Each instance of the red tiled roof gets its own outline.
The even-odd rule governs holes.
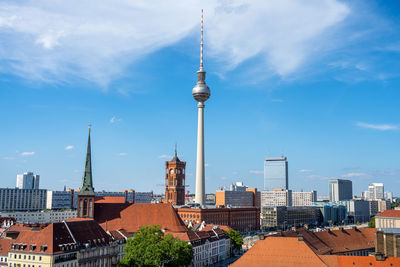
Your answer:
[[[122,204],[106,203],[95,203],[95,219],[101,226],[101,227],[107,231],[123,229],[130,233],[138,232],[141,225],[142,226],[154,224],[159,225],[164,229],[170,232],[185,232],[188,230],[178,215],[176,211],[170,203],[159,203],[155,204],[151,203]]]
[[[8,250],[9,250],[11,246],[11,241],[13,240],[9,239],[1,238],[0,241],[0,255],[3,256],[3,257],[8,255]]]
[[[313,233],[323,242],[332,249],[331,252],[333,254],[345,252],[372,249],[376,248],[374,243],[376,228],[359,228],[357,229],[349,229],[326,231],[322,231]]]
[[[400,257],[391,257],[387,258],[383,261],[377,261],[375,257],[373,256],[337,256],[338,266],[341,267],[355,266],[356,267],[391,267],[400,266]]]
[[[62,251],[61,247],[64,245],[72,245],[70,244],[82,245],[87,242],[92,246],[102,246],[108,243],[110,239],[106,232],[93,220],[72,221],[65,223],[53,223],[40,230],[21,231],[16,239],[12,241],[12,245],[15,244],[18,251],[23,251],[35,253],[50,254],[61,253]],[[25,244],[24,246],[20,246],[20,244]],[[77,249],[71,247],[71,249]]]
[[[220,225],[209,224],[205,225],[203,229],[199,231],[210,231],[214,228],[213,227],[217,226],[218,228],[227,232],[227,231],[232,230],[234,230],[230,227],[225,225]]]
[[[121,204],[126,202],[126,201],[124,196],[97,196],[99,197],[95,197],[95,203],[121,203]]]
[[[330,253],[334,254],[353,251],[372,249],[376,246],[374,244],[376,228],[361,228],[355,229],[333,230],[328,231],[312,232],[303,228],[300,228],[295,231],[291,231],[283,232],[279,235],[290,237],[295,237],[299,234],[303,235],[304,240],[310,248],[314,250],[316,253],[321,255]]]
[[[269,266],[302,267],[300,266],[309,267],[320,267],[328,266],[323,260],[316,255],[306,243],[302,241],[298,241],[298,238],[290,237],[266,237],[265,240],[260,240],[248,251],[244,255],[231,265],[233,267],[259,267]]]
[[[376,215],[376,216],[381,217],[393,217],[400,218],[400,210],[386,210],[382,212],[381,213]]]

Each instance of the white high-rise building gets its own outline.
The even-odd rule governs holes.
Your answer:
[[[26,172],[23,174],[18,174],[17,176],[17,180],[16,187],[19,189],[39,189],[39,184],[40,176],[38,175],[36,175],[31,172]]]
[[[374,199],[372,200],[381,199],[385,199],[384,188],[384,184],[382,183],[373,183],[368,186],[368,190],[367,199]]]

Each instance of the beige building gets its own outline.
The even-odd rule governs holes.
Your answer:
[[[375,216],[375,221],[376,227],[377,229],[385,232],[400,233],[400,210],[385,210],[385,211]]]
[[[261,191],[261,207],[270,206],[274,207],[275,206],[292,206],[292,192],[291,190],[279,189],[275,189],[271,191]]]
[[[312,206],[315,201],[316,203],[317,199],[317,191],[314,191],[314,190],[310,192],[292,192],[292,206]]]

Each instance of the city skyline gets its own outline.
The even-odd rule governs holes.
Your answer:
[[[281,36],[270,35],[282,45],[276,48],[264,38],[260,40],[260,47],[252,47],[238,37],[246,37],[245,31],[252,29],[253,34],[269,34],[273,23],[267,19],[265,29],[253,28],[255,21],[235,29],[234,44],[221,50],[228,43],[224,38],[231,36],[235,23],[228,24],[226,29],[218,28],[218,20],[231,20],[236,17],[208,2],[205,12],[207,19],[205,34],[205,56],[207,64],[207,82],[213,90],[213,96],[207,103],[205,126],[206,192],[214,192],[222,185],[242,180],[250,187],[263,188],[263,163],[266,156],[287,156],[289,164],[289,189],[296,191],[318,190],[318,195],[328,195],[328,180],[336,178],[352,179],[355,194],[360,195],[371,182],[382,182],[397,196],[400,171],[396,160],[399,156],[398,86],[399,82],[396,61],[399,57],[399,42],[396,38],[398,19],[393,16],[398,10],[397,5],[377,8],[375,1],[365,4],[330,1],[332,11],[325,11],[328,2],[321,1],[313,7],[332,20],[322,22],[319,29],[308,27],[309,35],[300,40],[287,40]],[[42,32],[30,32],[26,21],[42,20],[35,17],[27,17],[23,10],[31,4],[6,2],[9,7],[22,7],[21,10],[1,8],[0,32],[6,36],[0,48],[3,52],[29,35],[25,58],[19,58],[11,47],[9,58],[1,54],[0,107],[2,121],[0,165],[4,187],[14,187],[16,174],[30,171],[40,175],[42,188],[60,189],[64,186],[79,188],[82,176],[86,146],[86,124],[93,123],[92,147],[94,186],[97,190],[120,190],[132,188],[136,190],[161,192],[165,189],[156,185],[164,183],[164,162],[172,159],[174,143],[178,143],[181,159],[187,162],[186,182],[192,194],[195,189],[196,136],[196,102],[192,98],[191,92],[195,79],[193,74],[198,68],[198,50],[199,8],[195,6],[180,19],[186,23],[184,32],[175,28],[165,35],[171,38],[155,47],[150,41],[151,49],[126,47],[133,57],[124,62],[111,62],[115,74],[100,75],[99,71],[79,65],[83,74],[65,70],[65,63],[82,55],[82,46],[74,45],[67,23],[54,25],[54,29],[45,27]],[[77,57],[65,54],[66,60],[50,61],[35,72],[35,57],[62,55],[71,46]],[[255,8],[278,8],[256,2],[236,14],[241,19],[256,15]],[[306,6],[295,12],[293,6],[284,12],[297,15],[301,26],[308,26],[303,19],[312,9]],[[147,29],[149,22],[144,23],[115,21],[138,30]],[[88,54],[89,60],[96,55],[105,56],[109,50],[95,50]],[[328,51],[314,46],[315,42],[330,43]],[[43,13],[50,12],[45,4],[34,7]],[[108,61],[100,56],[98,68],[104,67]],[[86,41],[98,41],[97,36],[84,36]],[[284,27],[282,21],[275,17],[278,26]],[[302,49],[295,51],[296,44],[301,44]],[[102,35],[111,36],[105,29]],[[319,16],[311,16],[311,20],[317,20]],[[319,54],[310,53],[315,48]],[[382,65],[383,60],[392,64]],[[150,7],[155,12],[159,9]]]

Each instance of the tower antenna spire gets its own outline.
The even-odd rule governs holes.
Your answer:
[[[200,70],[203,70],[203,8],[201,11],[201,35],[200,52]]]
[[[175,143],[175,157],[177,157],[177,143]]]

